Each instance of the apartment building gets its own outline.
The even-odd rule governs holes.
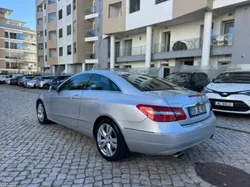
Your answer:
[[[91,69],[94,67],[102,67],[101,61],[105,61],[107,64],[107,40],[102,35],[102,14],[98,13],[102,11],[102,4],[100,1],[90,0],[36,0],[37,15],[36,13],[37,21],[37,26],[38,56],[39,66],[42,67],[43,71],[49,71],[55,74],[72,74]]]
[[[0,8],[0,73],[29,73],[37,71],[37,65],[36,42],[36,32],[25,27],[25,22],[10,19],[9,17],[13,11],[5,8]]]
[[[212,64],[216,65],[239,64],[246,64],[250,63],[250,39],[249,35],[250,27],[250,0],[105,0],[103,3],[103,33],[109,37],[109,56],[107,60],[110,64],[110,68],[145,68],[165,66],[171,66],[180,67],[183,65],[208,65]]]

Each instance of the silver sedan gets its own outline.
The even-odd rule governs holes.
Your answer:
[[[82,133],[95,138],[97,147],[100,153],[106,160],[111,161],[119,160],[125,157],[129,151],[155,155],[171,155],[201,143],[208,139],[215,133],[216,119],[213,113],[208,99],[204,95],[177,87],[163,79],[140,74],[104,71],[90,71],[75,75],[56,88],[52,86],[49,92],[40,95],[36,103],[38,121],[42,124],[48,124],[52,121],[58,123]]]

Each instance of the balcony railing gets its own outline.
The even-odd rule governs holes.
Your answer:
[[[35,43],[36,41],[36,39],[28,37],[19,38],[9,37],[4,37],[7,39],[16,40],[27,41]]]
[[[88,52],[87,54],[86,52],[85,59],[96,59],[96,54],[94,53]]]
[[[146,46],[138,46],[140,47],[135,47],[123,49],[116,51],[116,57],[132,56],[143,55],[144,55],[146,50]]]
[[[90,31],[86,31],[86,33],[85,37],[93,37],[97,36],[97,32],[94,30],[88,30]]]
[[[91,7],[87,8],[85,10],[85,15],[93,14],[97,12],[96,10],[96,6]]]
[[[185,40],[173,41],[169,43],[166,43],[154,44],[154,50],[153,48],[154,53],[168,52],[172,51],[176,51],[191,50],[201,49],[202,45],[202,42],[200,38],[194,38],[196,39]]]
[[[220,35],[212,36],[211,46],[212,45],[214,47],[228,46],[232,46],[233,44],[233,34],[229,33],[231,34]]]

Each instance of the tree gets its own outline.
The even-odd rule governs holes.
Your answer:
[[[16,66],[18,70],[18,73],[20,73],[20,71],[24,63],[24,57],[25,59],[24,53],[16,53],[15,57],[17,58],[15,58],[16,62]]]

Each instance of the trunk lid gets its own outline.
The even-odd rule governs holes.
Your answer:
[[[147,93],[157,95],[166,101],[171,107],[176,108],[182,108],[184,111],[188,119],[178,122],[182,125],[187,125],[201,121],[207,119],[211,114],[210,108],[210,104],[205,95],[195,92],[184,89],[179,89],[181,90],[176,90],[156,91],[152,91]],[[195,107],[200,105],[205,105],[206,109],[206,113],[192,117],[189,112],[190,108]]]

